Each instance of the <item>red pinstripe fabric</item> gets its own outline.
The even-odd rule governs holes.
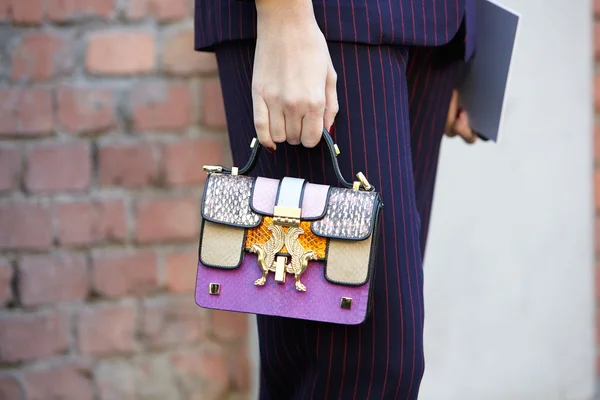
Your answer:
[[[420,251],[424,256],[426,247],[435,182],[441,143],[447,115],[440,110],[447,109],[448,99],[460,76],[464,63],[463,59],[459,57],[464,47],[461,32],[452,42],[441,48],[428,48],[416,47],[411,49],[410,62],[407,73],[407,79],[409,90],[411,94],[409,105],[411,128],[411,152],[413,159],[412,165],[414,173],[415,193],[418,210],[421,220],[420,243]]]
[[[441,50],[425,50],[396,46],[373,46],[331,42],[329,48],[340,80],[338,91],[341,108],[334,127],[334,135],[341,151],[340,166],[346,177],[361,169],[382,193],[386,205],[375,282],[373,316],[360,326],[341,326],[270,317],[258,317],[261,357],[261,399],[416,399],[424,367],[422,340],[423,323],[421,227],[425,222],[418,216],[430,203],[428,184],[434,176],[441,131],[436,128],[444,124],[455,69],[436,65]],[[236,41],[220,45],[216,50],[226,109],[234,162],[241,165],[248,157],[248,144],[254,134],[250,91],[254,43],[250,41]],[[255,170],[256,175],[280,178],[285,175],[303,177],[317,183],[338,184],[322,145],[310,150],[281,144],[275,154],[264,153]],[[430,95],[421,95],[421,89]]]

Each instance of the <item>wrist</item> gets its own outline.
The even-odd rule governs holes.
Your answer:
[[[258,21],[259,25],[282,25],[286,24],[301,25],[314,22],[314,13],[312,0],[255,0]]]

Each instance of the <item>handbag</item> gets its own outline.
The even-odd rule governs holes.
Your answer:
[[[201,208],[201,229],[199,243],[199,259],[195,292],[196,303],[204,308],[350,325],[362,324],[370,313],[383,203],[380,195],[360,171],[356,176],[356,180],[351,183],[342,176],[337,160],[339,149],[327,131],[323,129],[323,138],[329,151],[339,187],[311,183],[299,178],[285,177],[281,180],[249,176],[259,156],[261,147],[256,138],[252,139],[250,159],[244,167],[203,166],[207,174]]]

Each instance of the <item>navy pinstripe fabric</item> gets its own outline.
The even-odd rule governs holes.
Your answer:
[[[449,44],[441,48],[413,47],[410,54],[410,60],[407,72],[407,79],[409,94],[409,113],[411,125],[411,152],[413,159],[413,168],[417,206],[421,221],[420,242],[421,254],[425,254],[436,175],[442,138],[447,114],[448,100],[453,88],[460,78],[465,63],[459,56],[463,50],[463,45],[460,40],[464,32],[460,32],[456,39]]]
[[[475,11],[474,0],[313,0],[316,18],[327,40],[378,45],[384,44],[436,46],[448,43],[455,35],[464,20],[467,24],[466,49],[466,59],[470,57],[474,48],[475,34],[474,15]],[[220,0],[196,0],[195,4],[196,22],[195,49],[206,49],[224,41],[244,39],[254,39],[256,34],[256,13],[253,1]]]
[[[330,50],[339,79],[338,90],[340,109],[332,133],[341,151],[339,161],[343,173],[349,178],[361,169],[382,194],[386,205],[383,216],[383,227],[375,280],[373,315],[361,326],[342,326],[271,317],[258,316],[261,357],[261,399],[416,399],[424,369],[422,338],[424,313],[422,292],[423,284],[419,210],[423,201],[420,186],[428,182],[436,166],[426,162],[439,145],[455,75],[448,66],[436,66],[436,51],[398,46],[372,46],[350,43],[329,42]],[[248,157],[248,144],[255,135],[252,116],[251,83],[254,48],[253,41],[232,41],[216,47],[234,163],[242,165]],[[302,147],[280,144],[275,154],[263,152],[254,174],[269,177],[298,176],[317,183],[338,184],[323,145],[309,151]],[[412,68],[415,81],[407,83],[407,70]],[[431,92],[431,96],[417,96],[418,88]],[[411,122],[417,129],[410,133]]]

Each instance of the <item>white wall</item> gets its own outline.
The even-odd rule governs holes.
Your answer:
[[[432,221],[430,241],[425,261],[426,343],[427,366],[420,400],[520,400],[591,399],[595,381],[593,266],[592,116],[591,5],[589,0],[498,0],[503,4],[521,13],[523,17],[511,81],[504,130],[499,144],[478,144],[471,148],[456,140],[444,141]]]

